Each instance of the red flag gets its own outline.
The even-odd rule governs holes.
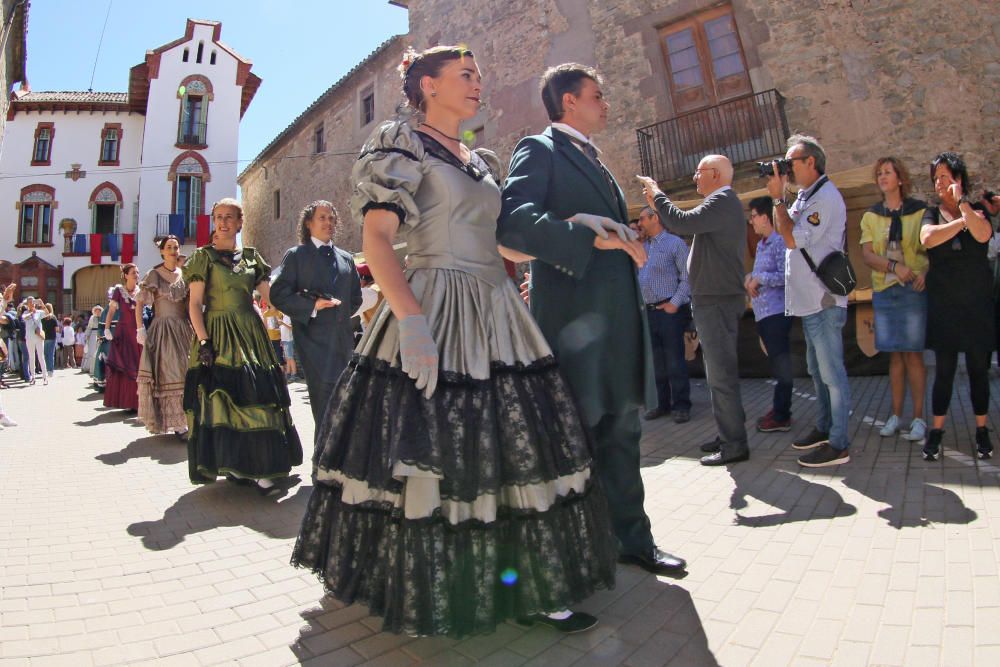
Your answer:
[[[210,215],[205,214],[196,216],[196,246],[200,248],[211,243]]]
[[[90,246],[91,264],[101,264],[102,250],[102,234],[94,233],[90,235]]]
[[[122,233],[121,260],[122,264],[132,263],[134,256],[134,241],[135,237],[134,233]]]

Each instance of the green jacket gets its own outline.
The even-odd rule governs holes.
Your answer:
[[[612,185],[563,132],[549,128],[543,134],[522,138],[515,149],[503,191],[503,205],[498,224],[498,243],[537,258],[531,264],[531,310],[570,383],[588,426],[594,426],[604,415],[619,415],[643,405],[656,406],[656,399],[648,325],[634,264],[624,251],[597,251],[593,246],[594,234],[589,228],[566,221],[576,213],[589,213],[628,223],[627,206],[617,182]]]

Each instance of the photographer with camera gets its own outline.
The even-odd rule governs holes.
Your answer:
[[[849,461],[848,421],[850,408],[850,389],[844,361],[842,331],[847,319],[847,296],[831,293],[830,283],[821,280],[816,267],[833,254],[843,252],[846,236],[846,208],[842,195],[826,175],[826,154],[817,140],[811,136],[796,134],[788,139],[785,159],[772,162],[767,186],[773,201],[775,227],[787,245],[785,304],[786,315],[801,317],[807,350],[807,369],[814,382],[818,407],[817,425],[809,435],[794,442],[792,446],[798,450],[813,450],[797,459],[801,466],[814,467],[839,465]],[[787,183],[794,183],[802,187],[795,199],[786,201]]]

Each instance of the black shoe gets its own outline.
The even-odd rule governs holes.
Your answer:
[[[839,450],[835,449],[827,443],[814,450],[798,458],[798,463],[805,467],[823,467],[839,465],[850,462],[849,453],[847,449]]]
[[[536,625],[545,625],[565,634],[572,634],[586,631],[595,627],[598,623],[598,619],[590,614],[579,612],[573,612],[570,616],[564,619],[558,620],[542,614],[538,614],[527,617],[519,618],[515,621],[521,625],[529,626]]]
[[[729,446],[723,445],[720,450],[707,456],[700,458],[700,464],[706,466],[719,466],[738,462],[747,461],[750,457],[749,447],[746,444]]]
[[[923,458],[927,461],[935,461],[939,455],[943,436],[943,430],[932,428],[922,449]]]
[[[710,453],[719,452],[721,448],[722,442],[720,438],[716,437],[713,441],[700,445],[699,449],[703,452]]]
[[[679,409],[674,411],[673,416],[673,421],[678,424],[686,423],[690,421],[690,411],[685,409]]]
[[[643,414],[643,420],[654,420],[667,415],[671,412],[662,408],[657,407],[657,408],[649,410]]]
[[[984,426],[982,427],[977,427],[976,430],[975,439],[977,447],[977,451],[981,459],[987,459],[991,457],[993,450],[993,446],[988,434],[990,430]]]
[[[678,574],[686,569],[686,561],[656,547],[650,551],[640,554],[621,554],[618,559],[618,563],[636,565],[653,574]]]
[[[247,479],[238,477],[230,473],[226,473],[225,477],[226,481],[236,485],[243,486],[248,486],[253,484],[252,480]]]
[[[807,436],[793,442],[792,447],[798,450],[804,450],[813,449],[829,443],[829,434],[814,428]]]
[[[265,487],[255,482],[254,484],[256,487],[258,492],[262,497],[266,497],[280,493],[283,491],[282,487],[275,483],[273,483],[269,486]]]

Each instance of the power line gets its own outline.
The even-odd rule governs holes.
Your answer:
[[[358,156],[361,148],[350,150],[325,151],[320,153],[314,153],[284,156],[270,159],[266,162],[279,162],[285,160],[305,158]],[[105,169],[93,172],[97,174],[124,174],[148,171],[156,171],[168,169],[174,165],[168,164],[166,165],[154,165]],[[0,174],[0,180],[43,177],[48,176],[64,176],[66,171],[58,172],[34,172],[27,174]],[[209,165],[229,165],[255,162],[254,159],[230,160],[205,162]]]
[[[90,85],[88,89],[89,93],[93,91],[93,84],[96,73],[96,69],[104,37],[113,2],[113,0],[109,0],[109,3],[104,23],[100,37],[94,64],[92,71],[92,76],[90,81]]]

